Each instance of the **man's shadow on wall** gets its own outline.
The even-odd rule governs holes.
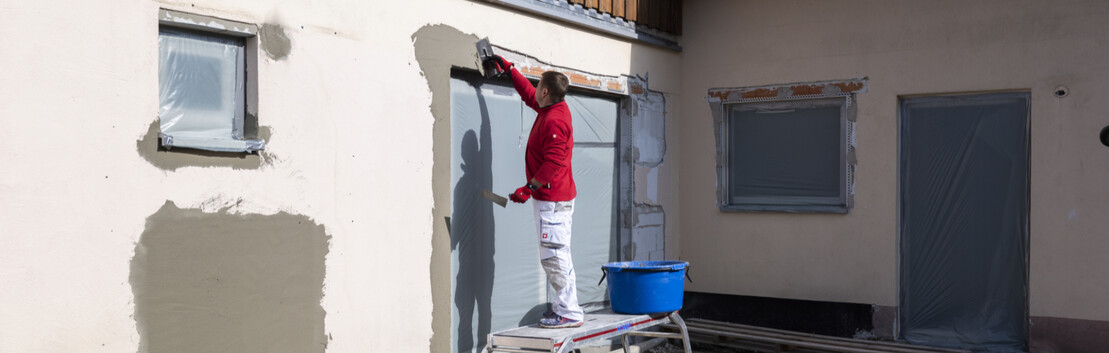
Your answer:
[[[476,90],[479,112],[481,117],[480,134],[472,130],[466,131],[461,142],[462,175],[455,186],[453,198],[453,212],[450,235],[452,251],[457,251],[458,271],[455,280],[454,302],[458,312],[459,320],[457,330],[458,352],[473,352],[475,346],[480,350],[486,343],[487,336],[490,332],[492,317],[491,303],[495,272],[495,224],[493,210],[493,203],[481,197],[481,189],[492,189],[492,142],[489,113],[479,79],[467,80]],[[477,325],[476,332],[473,324],[475,311],[477,315]],[[477,342],[473,342],[476,334]]]

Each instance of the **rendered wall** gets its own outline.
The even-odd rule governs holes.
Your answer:
[[[427,74],[417,62],[413,35],[426,25],[441,24],[558,65],[606,75],[652,73],[650,89],[676,93],[678,54],[626,42],[475,1],[437,0],[397,2],[239,1],[99,1],[15,2],[0,4],[0,37],[5,38],[0,60],[0,188],[0,309],[0,352],[138,352],[150,328],[144,325],[135,303],[149,303],[135,283],[156,283],[134,275],[135,268],[167,269],[185,263],[136,255],[152,244],[171,249],[165,237],[195,226],[235,223],[219,230],[252,229],[240,242],[223,245],[199,239],[195,247],[247,252],[257,266],[234,278],[247,278],[295,264],[323,265],[324,277],[320,285],[314,268],[306,269],[294,292],[272,294],[304,301],[322,292],[322,332],[313,320],[292,328],[319,352],[439,352],[431,343],[434,329],[433,290],[449,289],[449,283],[432,279],[433,235],[446,224],[434,215],[433,159],[434,152],[432,92]],[[255,63],[256,85],[248,87],[248,100],[268,148],[261,155],[235,156],[156,151],[158,74],[157,40],[159,7],[259,25],[261,36],[247,42],[248,63]],[[163,276],[191,276],[208,288],[219,289],[220,266],[194,263],[185,271],[162,270]],[[273,282],[248,282],[245,291],[266,297]],[[314,246],[289,250],[280,239],[298,239]],[[270,261],[287,250],[296,262]],[[317,321],[317,309],[308,304],[302,313]],[[160,351],[188,351],[185,341]],[[664,191],[657,196],[664,202],[676,199]],[[282,330],[266,330],[258,342]],[[194,332],[187,337],[220,338]]]
[[[680,153],[681,257],[697,265],[691,291],[897,306],[898,95],[1011,90],[1031,91],[1031,169],[1030,310],[1032,316],[1109,321],[1109,306],[1103,299],[1109,285],[1106,229],[1109,191],[1109,149],[1098,143],[1097,134],[1108,123],[1109,105],[1103,98],[1109,65],[1102,58],[1109,54],[1109,41],[1103,35],[1109,28],[1104,19],[1109,4],[1097,1],[1055,2],[1023,1],[958,2],[814,1],[796,2],[696,1],[686,2],[681,77]],[[716,181],[711,113],[704,97],[708,88],[746,86],[851,78],[869,76],[869,93],[858,94],[858,163],[855,206],[847,215],[720,212],[713,203]],[[1068,97],[1056,98],[1052,93],[1060,85],[1070,88]]]

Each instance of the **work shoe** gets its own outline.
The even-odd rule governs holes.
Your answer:
[[[579,320],[573,320],[562,317],[556,314],[552,317],[540,319],[539,326],[543,328],[564,328],[579,327],[583,325],[583,321]]]

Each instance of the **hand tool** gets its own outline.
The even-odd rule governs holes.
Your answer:
[[[495,62],[491,59],[495,57],[492,46],[489,42],[488,37],[480,40],[475,44],[477,51],[479,60],[481,61],[484,75],[485,78],[490,79],[504,74],[505,72],[501,70]]]
[[[482,197],[502,207],[506,207],[507,202],[507,198],[503,197],[492,192],[484,188],[481,193]]]

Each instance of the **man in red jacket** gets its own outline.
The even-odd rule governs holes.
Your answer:
[[[551,311],[546,313],[539,323],[541,327],[560,328],[581,326],[585,315],[577,300],[576,281],[570,250],[572,218],[576,188],[572,174],[573,127],[570,111],[564,99],[569,86],[568,78],[561,73],[550,71],[543,73],[537,87],[532,87],[530,82],[502,57],[494,57],[500,69],[510,74],[514,86],[524,103],[536,111],[538,115],[531,129],[526,148],[525,157],[527,183],[515,191],[510,197],[514,202],[523,203],[534,197],[534,214],[537,224],[541,264],[547,276],[548,283],[556,292]]]

